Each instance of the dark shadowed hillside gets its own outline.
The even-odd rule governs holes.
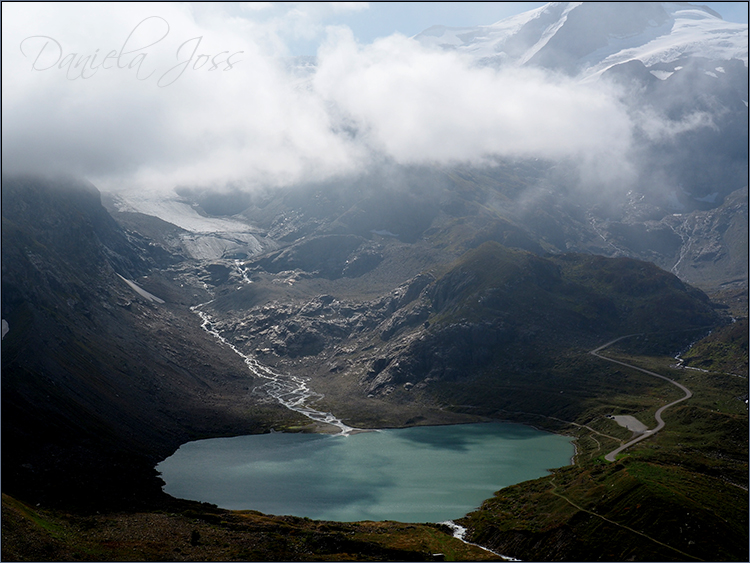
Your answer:
[[[238,357],[224,350],[202,331],[187,307],[192,298],[167,281],[153,290],[164,298],[161,303],[137,294],[120,276],[135,280],[156,266],[147,251],[134,245],[101,206],[98,190],[85,182],[3,177],[2,315],[9,328],[2,342],[3,490],[31,500],[84,506],[145,504],[161,492],[152,466],[186,440],[211,433],[261,430],[277,417],[288,416],[268,406],[262,417],[247,413],[246,407],[227,405],[228,398],[252,383]]]

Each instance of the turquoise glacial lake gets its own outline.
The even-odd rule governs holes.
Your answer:
[[[292,515],[332,521],[393,520],[404,522],[438,522],[461,517],[477,508],[496,491],[507,486],[546,475],[548,469],[568,465],[575,451],[571,439],[518,424],[502,423],[484,423],[391,429],[347,435],[299,434],[276,433],[194,441],[183,445],[170,457],[156,466],[166,484],[164,490],[174,497],[207,502],[232,510],[250,509],[277,515]]]

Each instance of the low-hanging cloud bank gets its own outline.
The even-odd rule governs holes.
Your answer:
[[[490,163],[503,157],[528,157],[579,162],[584,180],[627,183],[634,177],[629,158],[637,126],[610,85],[580,83],[571,78],[525,68],[479,68],[457,53],[429,49],[406,37],[394,35],[360,46],[347,28],[329,28],[314,70],[305,73],[287,65],[280,20],[259,23],[252,11],[230,12],[224,7],[177,5],[3,5],[3,167],[6,172],[39,172],[84,175],[111,189],[138,187],[170,191],[176,186],[281,186],[355,172],[382,158],[402,164]]]

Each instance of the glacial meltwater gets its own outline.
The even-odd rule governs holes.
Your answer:
[[[175,497],[212,503],[229,510],[250,509],[277,515],[292,515],[332,521],[393,520],[404,522],[437,522],[461,517],[476,508],[495,491],[516,483],[544,476],[548,469],[568,465],[575,450],[569,438],[510,423],[483,423],[391,429],[343,435],[276,433],[194,441],[183,445],[171,456],[156,466],[166,484],[163,490]]]

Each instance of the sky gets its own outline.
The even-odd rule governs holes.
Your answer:
[[[544,2],[373,2],[369,3],[344,3],[348,5],[325,14],[325,25],[345,25],[351,29],[357,40],[363,43],[370,43],[376,39],[398,33],[408,36],[413,36],[434,25],[444,25],[454,27],[482,25],[493,23],[507,17],[544,5]],[[306,38],[289,34],[285,38],[290,50],[294,55],[308,56],[315,55],[321,38],[320,34]],[[261,7],[258,2],[256,14],[259,19],[270,19],[284,14],[285,8],[278,4],[274,7],[271,3],[263,3],[266,7]]]
[[[336,3],[2,3],[2,100],[3,170],[79,174],[106,189],[144,189],[169,191],[178,186],[279,186],[351,173],[384,159],[401,164],[487,163],[497,156],[582,159],[625,178],[630,173],[621,161],[632,140],[634,126],[615,93],[605,88],[527,68],[491,69],[478,67],[460,54],[428,48],[409,38],[433,25],[468,26],[490,23],[544,5],[540,3]],[[747,3],[706,3],[732,21],[747,20]],[[317,55],[316,72],[289,68],[288,57]]]
[[[384,37],[396,32],[409,36],[415,35],[434,25],[444,25],[454,27],[474,26],[491,24],[503,19],[544,5],[546,2],[374,2],[370,3],[346,3],[352,5],[351,9],[342,9],[327,16],[327,23],[331,25],[347,25],[360,42],[368,43],[380,37]],[[721,15],[724,20],[739,23],[748,23],[748,2],[703,2],[699,5],[708,6]],[[287,37],[289,48],[296,55],[315,55],[318,45],[318,38],[307,39]],[[263,3],[267,8],[258,8],[258,15],[262,17],[274,17],[283,11],[281,7],[274,8],[270,3]],[[363,6],[355,9],[355,4]]]

